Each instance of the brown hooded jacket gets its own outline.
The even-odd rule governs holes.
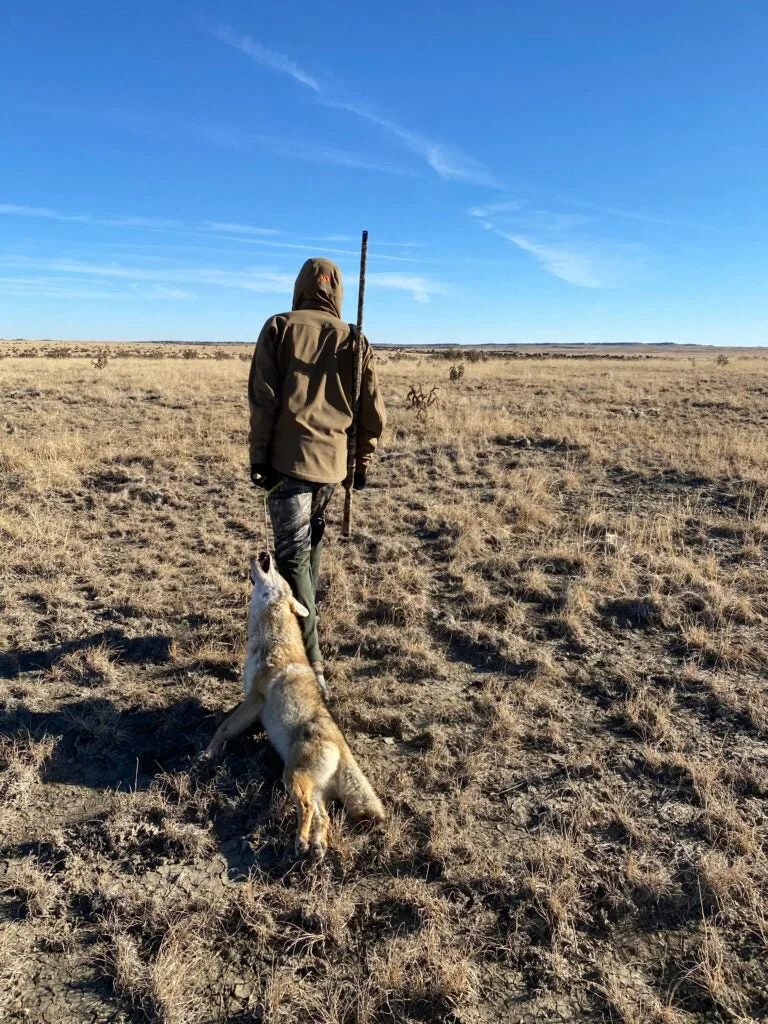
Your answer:
[[[263,326],[254,351],[249,379],[250,427],[250,463],[266,465],[279,472],[314,483],[338,483],[346,477],[347,453],[347,432],[352,423],[353,331],[340,317],[343,295],[341,272],[335,263],[321,258],[307,259],[296,280],[292,311],[271,317]],[[359,469],[367,468],[385,425],[385,412],[375,372],[371,347],[364,336],[362,340],[362,379],[356,461]]]

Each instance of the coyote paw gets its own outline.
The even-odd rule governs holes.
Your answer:
[[[313,859],[317,861],[323,860],[327,852],[327,843],[322,839],[314,839],[311,846],[311,851]]]
[[[296,856],[306,856],[309,851],[309,842],[300,836],[296,836],[295,849]]]

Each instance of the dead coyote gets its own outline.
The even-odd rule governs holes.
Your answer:
[[[277,571],[268,552],[250,560],[253,588],[250,601],[244,676],[245,700],[221,723],[203,756],[207,760],[217,756],[227,741],[260,719],[269,739],[284,761],[284,781],[298,809],[296,854],[305,854],[310,850],[321,859],[327,850],[327,802],[339,798],[354,818],[384,819],[383,806],[359,767],[337,724],[331,717],[307,657],[296,616],[307,616],[307,610],[294,598],[287,583]]]

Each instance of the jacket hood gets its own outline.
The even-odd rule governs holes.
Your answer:
[[[322,258],[310,258],[303,265],[297,277],[294,290],[292,306],[292,310],[311,309],[323,310],[340,319],[343,299],[343,289],[341,271],[335,263]]]

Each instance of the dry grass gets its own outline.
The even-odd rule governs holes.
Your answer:
[[[221,767],[203,772],[191,760],[238,694],[247,596],[247,555],[263,543],[259,500],[245,474],[247,356],[237,347],[0,345],[4,402],[0,422],[0,724],[0,907],[0,1014],[11,1020],[213,1022],[253,1020],[375,1024],[415,1021],[608,1021],[706,1024],[767,1018],[768,872],[765,811],[768,668],[768,360],[758,356],[627,352],[626,358],[466,358],[462,377],[448,381],[449,361],[428,353],[380,352],[379,363],[392,421],[368,489],[356,498],[354,543],[342,544],[331,521],[320,621],[334,711],[388,807],[389,819],[379,834],[333,814],[328,861],[319,869],[292,862],[292,810],[281,785],[279,760],[259,734],[235,743]],[[417,417],[403,402],[414,380],[441,400]]]

